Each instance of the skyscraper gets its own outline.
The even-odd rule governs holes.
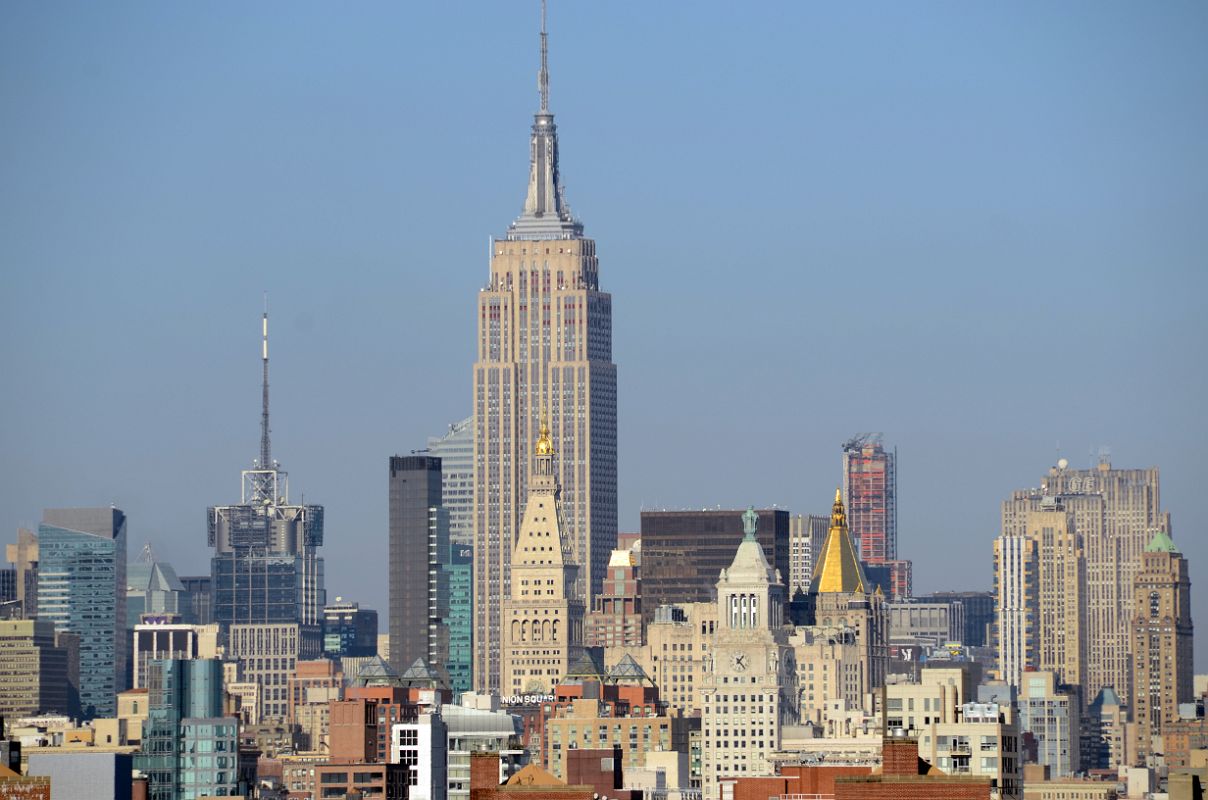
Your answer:
[[[554,453],[547,429],[543,426],[535,450],[535,470],[531,477],[530,490],[512,560],[510,593],[503,605],[503,671],[502,690],[505,694],[550,693],[582,650],[584,606],[569,594],[579,567],[573,561],[568,543],[562,533],[560,492],[554,467]]]
[[[744,534],[744,512],[740,510],[712,510],[708,511],[642,511],[640,516],[642,563],[642,616],[648,626],[661,605],[713,601],[718,573],[728,566],[733,557],[734,545]],[[790,573],[790,512],[779,509],[756,510],[757,522],[756,536],[763,551],[782,578]]]
[[[56,630],[73,634],[79,641],[79,700],[83,718],[112,717],[116,712],[116,694],[125,688],[127,645],[126,628],[126,515],[116,508],[45,509],[38,533],[40,558],[38,593],[38,619],[54,621]]]
[[[474,492],[473,421],[472,417],[450,425],[447,433],[443,437],[429,437],[426,454],[440,459],[442,479],[442,503],[449,515],[449,538],[454,545],[471,546],[473,542],[473,496]]]
[[[135,757],[135,766],[148,776],[148,797],[152,800],[234,795],[239,788],[237,718],[223,716],[223,679],[222,662],[210,659],[155,659],[148,668],[148,709],[141,750]]]
[[[1016,491],[1003,505],[1002,539],[1025,536],[1030,515],[1047,503],[1058,502],[1068,513],[1082,548],[1085,565],[1085,616],[1084,620],[1085,668],[1084,703],[1096,696],[1103,687],[1112,687],[1125,703],[1132,704],[1131,620],[1135,579],[1141,567],[1141,555],[1155,530],[1171,531],[1170,515],[1160,510],[1159,469],[1114,469],[1105,455],[1093,469],[1073,470],[1063,458],[1042,480],[1039,488]]]
[[[390,662],[400,673],[421,658],[431,666],[443,665],[447,648],[447,632],[441,632],[445,614],[440,606],[442,599],[447,608],[447,577],[442,569],[444,559],[448,558],[448,516],[442,505],[442,461],[428,456],[394,457],[389,460],[389,604]]]
[[[0,620],[0,718],[12,718],[43,713],[70,713],[67,676],[68,666],[68,652],[55,644],[54,624],[49,620]]]
[[[1152,752],[1152,738],[1163,733],[1164,726],[1178,719],[1178,704],[1192,701],[1193,693],[1192,627],[1188,564],[1168,534],[1160,530],[1154,533],[1141,558],[1140,570],[1135,580],[1131,651],[1133,665],[1134,705],[1137,736],[1135,753],[1141,761]]]
[[[857,436],[843,444],[843,491],[848,501],[848,516],[850,531],[858,547],[861,561],[868,567],[869,578],[894,599],[912,596],[912,562],[898,559],[897,544],[896,466],[897,452],[883,449],[881,433],[866,433]]]
[[[477,299],[478,338],[473,377],[474,419],[474,481],[475,687],[482,689],[500,689],[500,609],[509,587],[510,561],[528,488],[530,461],[542,415],[548,418],[553,446],[561,455],[557,475],[563,492],[563,532],[580,569],[572,594],[585,607],[599,590],[617,531],[616,369],[611,354],[611,296],[600,290],[595,241],[585,238],[565,199],[560,175],[557,133],[549,103],[544,12],[541,33],[540,105],[532,126],[528,189],[522,214],[492,246],[489,280]]]
[[[289,504],[287,474],[271,456],[269,417],[267,312],[262,318],[262,400],[260,456],[251,469],[242,471],[242,497],[239,505],[209,507],[208,512],[208,544],[216,549],[211,562],[212,619],[226,627],[235,624],[295,623],[317,626],[325,600],[323,561],[318,555],[318,548],[323,542],[323,506]]]
[[[1001,674],[1008,683],[1023,689],[1023,673],[1029,669],[1052,672],[1059,685],[1084,688],[1086,680],[1086,570],[1081,537],[1076,529],[1077,516],[1060,498],[1046,497],[1017,510],[1018,498],[1004,502],[1004,519],[1017,520],[1004,526],[1006,533],[995,542],[995,584],[1000,605],[998,647]]]

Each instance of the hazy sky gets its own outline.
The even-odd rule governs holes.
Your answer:
[[[554,2],[550,12],[551,106],[558,118],[568,199],[598,244],[602,286],[612,293],[619,386],[621,529],[637,530],[640,508],[767,505],[824,514],[839,480],[840,442],[858,431],[881,431],[899,453],[900,554],[915,560],[916,590],[989,588],[1000,503],[1013,489],[1034,486],[1059,455],[1082,467],[1104,445],[1118,467],[1160,466],[1176,542],[1191,559],[1195,618],[1208,625],[1206,297],[1208,273],[1208,5],[1201,2],[916,3]],[[182,574],[208,573],[205,507],[238,500],[239,472],[257,454],[261,293],[270,292],[274,454],[290,472],[294,498],[326,505],[327,590],[386,611],[387,456],[415,449],[469,412],[477,292],[488,274],[488,243],[521,211],[536,90],[538,3],[489,0],[475,3],[0,3],[0,532],[38,523],[42,507],[116,503],[128,513],[131,556],[147,541]]]

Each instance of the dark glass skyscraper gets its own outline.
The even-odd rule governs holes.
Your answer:
[[[443,665],[447,648],[447,631],[442,651],[440,626],[445,615],[440,607],[442,583],[445,605],[447,609],[447,578],[440,567],[448,554],[448,516],[442,505],[441,459],[427,456],[395,457],[389,461],[389,608],[390,662],[400,673],[410,667],[419,657],[431,666]]]
[[[715,599],[718,576],[733,560],[735,550],[744,535],[743,510],[715,510],[711,511],[645,511],[641,512],[642,588],[642,613],[645,624],[649,625],[658,606],[677,603],[710,602]],[[790,516],[788,511],[766,509],[757,512],[758,527],[756,537],[773,568],[779,571],[782,582],[788,580],[790,565]]]
[[[238,505],[209,507],[208,512],[208,544],[216,549],[211,564],[212,619],[226,627],[239,623],[297,623],[317,626],[325,599],[323,565],[317,549],[323,542],[323,506],[289,504],[287,475],[271,457],[269,435],[267,313],[263,317],[263,400],[260,456],[251,469],[242,471],[242,499]]]
[[[79,694],[81,713],[85,719],[116,716],[116,693],[125,689],[127,645],[126,628],[126,516],[116,508],[46,509],[39,530],[40,560],[38,594],[38,619],[53,620],[56,630],[68,632],[79,638]]]

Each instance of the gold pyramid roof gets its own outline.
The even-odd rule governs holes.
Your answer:
[[[867,584],[854,543],[848,529],[840,490],[836,490],[829,532],[825,543],[816,558],[811,583],[811,593],[865,593]]]

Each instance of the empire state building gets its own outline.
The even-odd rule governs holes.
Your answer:
[[[549,105],[545,11],[543,3],[541,32],[540,105],[532,126],[528,188],[522,214],[492,246],[489,282],[478,294],[478,336],[473,378],[474,434],[474,688],[481,690],[501,690],[501,610],[510,588],[510,563],[528,493],[532,460],[544,417],[554,449],[559,453],[557,477],[562,489],[562,531],[579,574],[571,596],[588,608],[601,587],[610,552],[615,547],[617,527],[616,365],[612,362],[611,296],[600,290],[595,241],[584,236],[582,223],[572,215],[560,180],[557,131]]]

